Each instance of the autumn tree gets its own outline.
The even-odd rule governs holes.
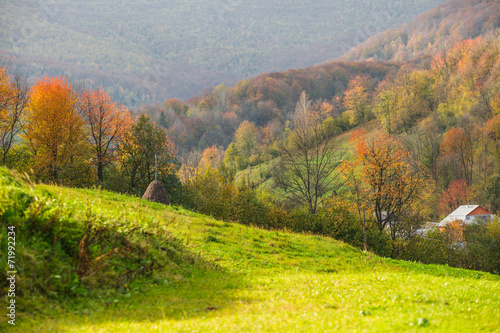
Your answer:
[[[179,158],[181,165],[178,171],[179,179],[184,182],[189,179],[193,176],[197,169],[202,156],[202,152],[196,149],[191,151],[190,151],[179,156]]]
[[[28,100],[28,96],[29,86],[26,79],[20,72],[16,72],[13,77],[9,77],[9,80],[0,79],[0,99],[4,102],[0,102],[0,137],[1,159],[1,163],[6,166],[9,153],[13,147],[16,138],[22,130],[25,124],[25,119]],[[3,76],[0,72],[0,77],[4,77]]]
[[[8,71],[5,65],[4,66],[0,66],[0,117],[3,117],[6,112],[5,111],[7,107],[10,103],[13,97],[10,82],[10,77],[8,73]]]
[[[88,139],[94,152],[93,164],[97,170],[97,175],[99,183],[104,182],[104,168],[113,161],[114,155],[114,148],[123,138],[130,128],[132,122],[129,111],[124,107],[117,106],[111,99],[107,92],[100,88],[96,90],[82,90],[79,97],[78,104],[79,110],[85,121],[88,133]]]
[[[240,154],[244,155],[247,160],[248,172],[248,183],[250,183],[250,176],[251,156],[257,151],[258,137],[259,132],[255,125],[248,121],[243,121],[238,128],[235,134],[235,143],[238,150]]]
[[[454,180],[444,192],[438,202],[438,210],[439,214],[443,215],[447,215],[453,211],[461,205],[467,204],[472,198],[472,192],[470,188],[469,188],[465,179],[457,179],[459,180]]]
[[[385,84],[383,89],[379,92],[376,98],[376,105],[374,110],[378,118],[381,122],[383,129],[391,136],[395,131],[395,126],[396,120],[394,119],[396,116],[397,100],[396,93],[390,88],[386,86],[389,84]]]
[[[224,155],[224,166],[235,171],[245,166],[245,162],[246,162],[239,153],[236,145],[233,141],[228,147],[225,152]]]
[[[371,99],[370,84],[371,86],[370,78],[366,76],[357,76],[349,82],[347,89],[344,93],[343,103],[346,110],[346,114],[348,114],[351,126],[356,126],[370,119],[371,115]]]
[[[201,158],[198,165],[198,168],[203,169],[205,169],[209,167],[215,168],[217,169],[222,165],[223,161],[224,152],[220,150],[214,145],[214,146],[206,148],[203,152],[201,156]]]
[[[485,125],[485,130],[488,141],[492,150],[492,154],[497,161],[496,165],[500,167],[500,113],[491,118]]]
[[[13,96],[12,86],[10,84],[10,78],[7,71],[6,67],[0,67],[0,134],[2,137],[1,143],[2,153],[2,164],[6,165],[5,164],[6,156],[10,147],[7,141],[3,138],[9,133],[8,129],[9,117],[8,110],[12,100]]]
[[[129,131],[125,133],[123,140],[118,145],[118,152],[121,170],[123,175],[127,178],[130,191],[137,194],[141,194],[155,177],[156,172],[161,176],[165,178],[176,169],[177,162],[175,159],[176,150],[174,144],[169,139],[161,127],[151,122],[147,115],[141,114],[136,123],[132,125]]]
[[[179,100],[174,98],[166,101],[165,102],[162,107],[164,109],[170,109],[174,111],[178,114],[182,114],[186,112],[188,108],[183,102]]]
[[[228,87],[224,84],[220,84],[214,88],[210,95],[211,98],[214,102],[214,106],[216,110],[221,112],[225,112],[229,104],[229,87]]]
[[[275,181],[278,186],[283,189],[289,198],[300,204],[307,206],[311,214],[316,213],[319,200],[324,196],[338,189],[340,185],[340,179],[337,169],[340,165],[344,154],[335,138],[329,135],[322,124],[323,118],[313,107],[305,92],[303,92],[297,104],[294,117],[294,128],[280,149],[280,161],[275,168]]]
[[[446,133],[440,146],[440,152],[451,168],[459,171],[459,175],[466,180],[469,185],[472,184],[472,180],[474,160],[474,151],[472,142],[464,130],[465,129],[453,127]]]
[[[43,172],[47,172],[49,181],[61,182],[61,170],[65,167],[85,164],[88,148],[86,140],[83,119],[76,109],[77,95],[71,86],[64,77],[54,77],[41,80],[31,87],[28,105],[27,122],[24,138],[29,142],[35,156],[36,167]]]
[[[433,180],[433,181],[437,183],[440,177],[439,167],[438,169],[440,154],[440,146],[442,135],[440,130],[435,121],[430,117],[419,123],[419,126],[404,138],[405,145],[407,146],[408,150],[412,151],[414,159],[416,159],[427,171]]]
[[[409,164],[410,157],[396,141],[393,137],[385,134],[373,139],[368,139],[364,131],[360,130],[353,135],[352,140],[354,147],[352,160],[344,162],[342,166],[343,173],[351,175],[347,179],[351,186],[356,186],[357,200],[373,212],[378,226],[382,232],[388,226],[391,232],[391,237],[395,239],[398,228],[403,217],[411,209],[413,204],[424,196],[428,187],[428,183],[421,170]]]

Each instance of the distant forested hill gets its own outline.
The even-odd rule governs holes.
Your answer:
[[[346,60],[363,60],[367,59],[405,61],[429,54],[433,55],[450,47],[459,41],[474,38],[500,27],[500,0],[450,0],[445,3],[420,15],[411,22],[396,29],[391,29],[370,38],[340,58]]]
[[[414,16],[440,4],[444,0],[377,0],[356,0],[347,2],[339,0],[280,0],[276,1],[206,0],[181,1],[177,0],[91,0],[58,0],[51,1],[29,0],[3,0],[0,9],[0,51],[5,51],[4,57],[12,57],[15,64],[32,77],[63,74],[75,81],[85,81],[91,84],[102,85],[110,92],[115,100],[120,100],[131,106],[173,97],[186,98],[199,94],[207,87],[221,83],[232,84],[243,78],[264,72],[279,71],[311,65],[341,54],[365,39],[383,30],[411,20]]]

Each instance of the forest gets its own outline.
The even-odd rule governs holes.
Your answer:
[[[499,29],[481,37],[459,42],[440,54],[402,63],[364,62],[339,62],[280,73],[272,73],[241,81],[233,87],[220,85],[200,96],[186,101],[171,99],[162,104],[145,105],[132,112],[113,101],[104,89],[75,88],[65,77],[47,77],[30,86],[20,72],[11,73],[5,66],[1,72],[1,132],[2,164],[27,174],[35,180],[76,187],[96,187],[140,196],[156,175],[165,184],[172,203],[224,220],[273,229],[282,229],[326,235],[386,256],[498,272],[498,225],[476,226],[463,232],[470,244],[492,244],[468,249],[447,246],[455,241],[452,230],[421,238],[416,231],[427,222],[438,221],[460,205],[474,202],[497,214],[500,209],[500,59]],[[251,176],[251,169],[258,169],[257,176]]]
[[[224,0],[168,1],[162,0],[70,1],[6,0],[0,9],[0,50],[13,58],[16,64],[31,79],[63,75],[72,80],[104,87],[114,100],[131,108],[143,103],[162,101],[167,98],[189,98],[223,82],[232,85],[244,78],[266,72],[306,67],[339,55],[374,34],[412,19],[416,15],[439,4],[443,0],[399,1],[303,1],[298,3],[290,0],[245,2]]]
[[[467,1],[449,1],[418,16],[410,22],[371,37],[345,54],[340,58],[346,60],[367,60],[365,59],[404,61],[428,55],[434,55],[450,47],[456,42],[466,39],[473,39],[499,27],[500,4],[496,1],[487,1],[469,0]]]

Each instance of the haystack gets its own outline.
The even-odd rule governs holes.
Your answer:
[[[161,182],[157,180],[153,180],[148,187],[145,192],[142,198],[143,199],[150,201],[152,201],[164,204],[169,205],[169,199],[166,190],[164,186]]]

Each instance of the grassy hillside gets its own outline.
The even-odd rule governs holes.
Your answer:
[[[447,2],[422,14],[410,22],[376,35],[366,40],[341,58],[345,60],[363,60],[368,59],[381,60],[404,61],[427,55],[433,55],[450,47],[461,40],[472,39],[478,36],[487,34],[500,26],[500,3],[495,0],[448,0]]]
[[[249,2],[220,0],[216,1],[202,0],[190,1],[154,0],[88,1],[82,0],[46,3],[34,0],[8,0],[3,2],[0,11],[0,50],[14,56],[15,63],[33,76],[57,75],[63,72],[74,79],[83,80],[104,86],[112,92],[115,100],[120,99],[131,106],[141,102],[162,101],[166,98],[188,98],[201,93],[206,88],[220,83],[233,84],[242,79],[259,73],[308,66],[342,54],[346,49],[376,33],[408,21],[418,14],[439,4],[444,0],[400,1],[396,2],[359,0],[353,1],[300,1],[282,0],[270,2],[261,0]]]
[[[132,228],[129,238],[148,235],[140,241],[153,254],[155,237],[165,237],[164,244],[176,244],[177,261],[172,260],[162,269],[157,269],[152,276],[140,277],[113,292],[97,288],[88,294],[59,299],[50,298],[40,290],[27,293],[18,301],[23,305],[17,325],[8,329],[13,332],[79,332],[138,332],[161,331],[225,332],[242,331],[262,332],[305,331],[395,331],[470,332],[498,330],[500,323],[500,277],[485,273],[391,260],[365,253],[330,238],[289,233],[285,231],[268,231],[220,221],[175,207],[167,207],[131,197],[98,190],[82,190],[43,185],[36,186],[16,180],[3,168],[0,175],[3,210],[2,216],[3,228],[10,223],[34,223],[16,216],[11,208],[23,201],[26,212],[44,197],[50,198],[54,209],[59,209],[60,229],[66,231],[71,221],[85,224],[83,216],[98,216],[104,226],[121,221],[121,228]],[[22,242],[29,236],[19,233],[18,251],[22,254],[39,249],[43,244]],[[102,270],[110,270],[113,258],[109,256]],[[18,265],[27,264],[25,255]],[[0,327],[4,328],[6,323],[3,315]],[[27,199],[30,194],[36,199]]]

